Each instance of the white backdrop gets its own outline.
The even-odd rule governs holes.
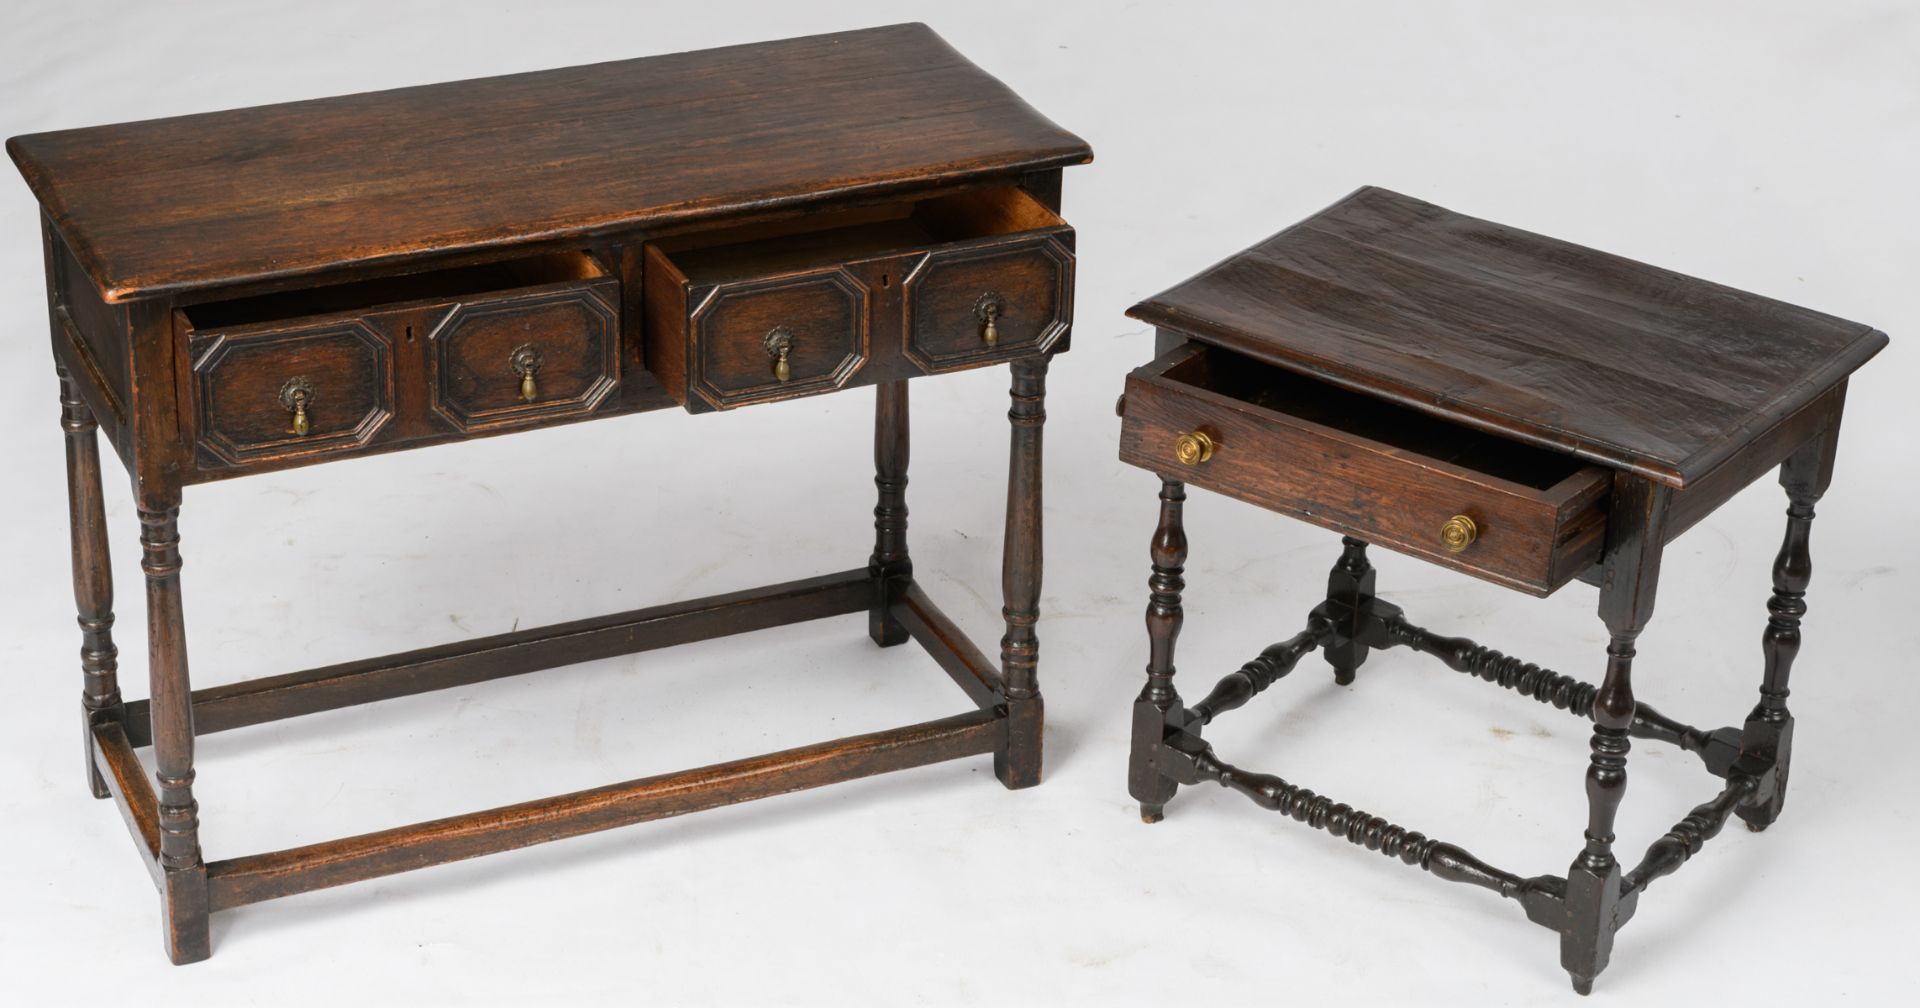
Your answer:
[[[1437,882],[1211,789],[1183,791],[1161,826],[1140,825],[1124,786],[1128,708],[1142,677],[1146,559],[1156,481],[1117,463],[1113,397],[1152,342],[1127,305],[1367,183],[1877,325],[1895,342],[1854,380],[1837,476],[1814,528],[1816,570],[1792,705],[1800,722],[1791,802],[1769,834],[1731,830],[1643,901],[1595,995],[1643,1004],[1884,1002],[1910,955],[1915,605],[1915,266],[1920,263],[1920,11],[1903,2],[1486,4],[702,3],[249,3],[10,5],[0,35],[0,130],[12,134],[643,55],[920,19],[1094,148],[1096,163],[1066,172],[1066,211],[1081,245],[1077,335],[1051,380],[1041,675],[1049,712],[1045,785],[1007,794],[982,757],[217,914],[210,962],[176,970],[160,954],[155,899],[111,806],[85,796],[55,387],[47,354],[35,208],[23,184],[0,183],[0,442],[5,473],[0,817],[0,970],[13,1005],[138,996],[153,1004],[761,1004],[1570,1003],[1553,936],[1487,893]],[[858,566],[870,550],[869,391],[697,419],[659,413],[194,488],[182,510],[188,623],[198,686]],[[871,647],[859,616],[207,737],[198,760],[205,848],[215,858],[324,839],[949,714],[966,703],[923,654]],[[1280,773],[1526,874],[1564,870],[1580,843],[1587,730],[1574,719],[1401,652],[1375,657],[1347,691],[1317,661],[1212,733],[1231,760]],[[1636,670],[1642,697],[1686,721],[1731,724],[1753,703],[1768,577],[1786,502],[1768,479],[1676,543]],[[978,640],[996,640],[1006,374],[1001,369],[915,386],[911,548],[929,590]],[[1181,667],[1190,693],[1299,626],[1339,548],[1333,535],[1197,491]],[[1380,587],[1420,620],[1594,680],[1604,641],[1584,585],[1541,602],[1382,553]],[[1716,788],[1690,756],[1640,743],[1619,828],[1632,854]],[[127,482],[109,470],[124,684],[144,696],[140,578]]]

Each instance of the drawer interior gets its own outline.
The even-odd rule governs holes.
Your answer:
[[[217,329],[306,316],[356,311],[397,304],[465,298],[484,293],[600,278],[609,274],[605,266],[587,251],[563,251],[546,255],[366,280],[189,306],[182,309],[196,330]]]
[[[1171,365],[1162,375],[1166,381],[1209,391],[1241,402],[1346,432],[1407,453],[1472,470],[1536,490],[1548,491],[1591,465],[1575,457],[1513,441],[1226,351],[1207,347]]]
[[[692,283],[717,283],[911,251],[924,247],[1064,226],[1064,221],[1023,189],[1005,186],[970,190],[927,198],[674,236],[654,242]]]

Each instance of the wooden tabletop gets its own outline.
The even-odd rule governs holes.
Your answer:
[[[829,35],[13,138],[6,147],[49,216],[107,299],[119,301],[198,288],[281,279],[427,253],[468,251],[845,196],[1086,162],[1092,152],[919,23]]]
[[[1272,363],[1468,424],[1685,487],[1783,418],[1840,382],[1885,345],[1888,337],[1867,326],[1462,214],[1383,189],[1370,187],[1129,310],[1131,316]]]

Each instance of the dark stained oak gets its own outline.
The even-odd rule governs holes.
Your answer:
[[[173,963],[203,960],[211,953],[205,866],[200,848],[198,805],[194,797],[194,732],[180,573],[182,565],[177,508],[139,511],[149,630],[150,730],[153,743],[157,794],[158,862],[165,913],[164,946]]]
[[[1012,362],[1009,419],[1011,427],[1002,572],[1004,633],[1000,649],[1001,680],[1008,718],[1007,744],[995,754],[995,773],[1008,789],[1031,787],[1041,782],[1044,702],[1037,682],[1039,601],[1043,568],[1042,527],[1042,452],[1046,378],[1051,358],[1037,355]]]
[[[1288,640],[1268,646],[1257,656],[1218,682],[1212,690],[1190,708],[1200,725],[1209,724],[1218,715],[1241,707],[1291,673],[1300,659],[1331,639],[1331,625],[1322,618],[1310,619],[1308,627]]]
[[[462,301],[430,332],[430,407],[449,425],[459,430],[479,430],[552,417],[590,414],[608,400],[620,377],[621,345],[617,308],[619,284],[614,277],[601,277],[590,280],[557,284],[494,297]]]
[[[910,630],[894,616],[895,604],[912,584],[912,564],[907,541],[909,510],[906,499],[910,453],[909,385],[903,380],[881,385],[876,389],[874,455],[877,501],[874,509],[875,547],[869,561],[868,574],[876,588],[869,612],[869,636],[881,647],[893,646],[906,642]]]
[[[1364,605],[1360,633],[1379,636],[1374,646],[1401,646],[1434,656],[1450,669],[1508,689],[1548,706],[1592,719],[1599,688],[1464,638],[1444,636],[1410,623],[1397,610],[1375,600]],[[1666,717],[1645,703],[1636,703],[1629,736],[1665,742],[1701,756],[1710,771],[1724,774],[1730,760],[1715,733],[1709,733]]]
[[[160,864],[160,845],[156,798],[151,781],[121,723],[109,721],[91,727],[88,734],[89,755],[102,770],[106,788],[116,801],[130,834],[143,854],[143,862],[158,888],[164,885]]]
[[[92,728],[97,724],[117,721],[124,717],[124,706],[118,683],[118,650],[113,641],[113,590],[100,467],[97,426],[64,369],[59,369],[63,429],[65,433],[73,584],[82,641],[80,655],[83,681],[82,702],[86,762],[91,792],[98,798],[108,797],[107,783],[93,755]]]
[[[1812,568],[1809,542],[1814,506],[1830,484],[1849,375],[1887,342],[1864,326],[1458,214],[1381,189],[1368,189],[1132,309],[1157,327],[1154,361],[1129,374],[1120,404],[1120,457],[1162,480],[1147,617],[1147,685],[1135,703],[1128,788],[1152,823],[1181,786],[1210,780],[1265,807],[1448,880],[1476,885],[1518,902],[1528,919],[1556,933],[1574,990],[1589,993],[1649,886],[1684,866],[1735,817],[1762,831],[1781,815],[1795,723],[1786,705]],[[1448,668],[1590,720],[1583,841],[1565,875],[1522,876],[1274,775],[1244,770],[1218,757],[1200,729],[1281,683],[1314,648],[1322,648],[1342,685],[1371,653],[1400,647],[1435,657]],[[1669,717],[1635,698],[1636,644],[1651,618],[1666,544],[1775,467],[1790,502],[1762,639],[1761,699],[1741,725],[1706,730]],[[1303,631],[1263,650],[1189,708],[1172,688],[1186,546],[1181,510],[1189,484],[1342,532],[1343,550]],[[1577,579],[1595,584],[1608,640],[1602,681],[1589,684],[1464,638],[1423,629],[1378,595],[1368,545],[1383,546],[1506,586],[1543,596]],[[1630,869],[1616,851],[1632,738],[1673,746],[1694,755],[1724,785],[1653,840]]]
[[[645,244],[645,357],[667,393],[690,410],[722,409],[1040,356],[1065,350],[1071,316],[1074,234],[1058,215],[1021,186],[990,186],[805,218],[677,235]]]
[[[1616,479],[1609,522],[1609,540],[1599,601],[1599,615],[1609,632],[1605,677],[1591,704],[1593,727],[1586,784],[1589,812],[1584,845],[1569,870],[1565,906],[1571,926],[1561,933],[1561,960],[1578,992],[1589,993],[1596,975],[1608,965],[1614,934],[1634,909],[1621,867],[1613,853],[1615,820],[1626,789],[1630,732],[1637,709],[1631,679],[1636,640],[1651,619],[1663,553],[1672,488],[1623,472]]]
[[[1283,367],[1526,443],[1557,449],[1682,489],[1701,479],[1776,422],[1814,400],[1884,347],[1887,338],[1870,327],[1456,212],[1386,190],[1367,186],[1325,210],[1131,308],[1132,316]]]
[[[791,208],[823,197],[867,197],[985,174],[1008,175],[1087,162],[1092,152],[918,23],[773,42],[12,138],[7,149],[83,267],[110,301],[273,280],[411,257],[587,237],[635,226]]]
[[[929,722],[468,814],[294,849],[215,862],[206,868],[213,909],[222,909],[539,843],[992,751],[1001,744],[1009,722],[990,711],[976,711]]]
[[[1129,792],[1139,803],[1142,821],[1153,824],[1163,818],[1165,805],[1177,791],[1178,783],[1155,763],[1170,729],[1183,728],[1198,734],[1201,718],[1188,716],[1175,684],[1175,651],[1184,620],[1184,568],[1189,546],[1184,527],[1185,485],[1174,479],[1161,480],[1159,518],[1149,545],[1151,572],[1148,579],[1149,596],[1145,617],[1149,644],[1145,686],[1134,702]]]
[[[691,408],[728,408],[841,389],[870,355],[869,289],[858,277],[837,264],[797,274],[743,278],[712,287],[695,285],[658,246],[650,246],[646,266],[649,287],[646,329],[652,346],[648,353],[654,371],[672,396]]]
[[[39,201],[51,345],[60,386],[89,789],[116,803],[161,895],[166,952],[178,964],[211,955],[210,913],[256,901],[948,759],[991,754],[996,777],[1013,789],[1040,782],[1044,715],[1038,672],[1044,386],[1049,359],[1068,348],[1074,281],[1074,230],[1060,217],[1061,169],[1092,154],[924,27],[910,24],[709,51],[16,138],[7,147]],[[693,413],[780,401],[874,385],[874,550],[855,570],[194,690],[188,672],[178,518],[187,485],[675,406]],[[962,715],[285,851],[205,861],[195,783],[196,736],[738,633],[863,613],[875,645],[919,644],[969,701]],[[909,379],[1007,364],[1012,397],[1002,585],[1005,629],[996,663],[917,585],[908,548]],[[98,434],[104,434],[131,476],[146,580],[150,699],[125,702],[119,690]],[[710,492],[737,493],[739,464],[715,458]],[[750,454],[801,449],[833,457],[831,444],[747,445]],[[153,747],[151,779],[135,751]]]
[[[1348,685],[1354,682],[1358,667],[1365,661],[1371,649],[1362,636],[1362,626],[1374,603],[1377,573],[1366,555],[1366,542],[1351,536],[1342,536],[1343,553],[1329,573],[1327,598],[1315,611],[1329,624],[1327,638],[1323,643],[1324,653],[1334,670],[1336,685]]]
[[[874,592],[868,572],[853,570],[764,587],[475,639],[198,690],[192,695],[195,734],[203,735],[286,718],[684,644],[860,611]],[[149,710],[148,700],[126,703],[127,737],[137,746],[153,741],[144,722]]]
[[[270,327],[260,333],[209,335],[194,340],[195,402],[201,449],[225,464],[239,465],[261,456],[292,455],[363,446],[375,437],[394,415],[393,358],[386,339],[355,319]],[[290,407],[289,388],[298,396]]]
[[[927,596],[918,584],[909,581],[898,602],[889,612],[890,618],[900,624],[913,639],[921,644],[962,690],[982,708],[991,708],[1002,702],[1005,692],[999,669]]]
[[[905,274],[903,295],[907,306],[907,354],[931,372],[1014,355],[1052,351],[1070,323],[1074,263],[1071,232],[1059,223],[1036,222],[1039,229],[1014,232],[1000,241],[980,241],[937,249]]]
[[[1213,348],[1187,343],[1134,372],[1128,380],[1119,457],[1129,463],[1537,595],[1550,594],[1600,558],[1609,472],[1565,455],[1530,448],[1319,383]],[[1442,530],[1456,514],[1476,522],[1477,538],[1460,552],[1446,547]],[[1178,457],[1180,440],[1198,433],[1212,445],[1209,457],[1195,462]]]
[[[1805,598],[1812,575],[1810,540],[1815,505],[1830,485],[1837,446],[1839,424],[1837,415],[1827,431],[1802,446],[1780,466],[1779,480],[1789,499],[1787,528],[1773,567],[1773,592],[1767,603],[1769,617],[1762,637],[1764,668],[1759,701],[1742,728],[1741,751],[1776,769],[1772,776],[1762,781],[1755,798],[1740,805],[1738,815],[1756,832],[1765,830],[1782,812],[1789,772],[1794,720],[1787,706],[1790,674],[1801,645],[1801,621],[1807,610]]]
[[[1557,896],[1552,877],[1527,879],[1489,865],[1459,847],[1397,825],[1385,819],[1271,775],[1248,772],[1218,759],[1210,745],[1191,734],[1184,734],[1173,740],[1167,766],[1185,785],[1210,781],[1242,794],[1257,805],[1386,856],[1431,873],[1444,880],[1478,886],[1526,904],[1540,898]]]

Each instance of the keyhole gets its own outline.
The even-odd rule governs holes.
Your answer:
[[[885,288],[890,286],[890,275],[883,273],[881,280],[882,287]]]
[[[414,341],[414,333],[412,325],[405,326],[404,334],[405,340],[410,343]]]

